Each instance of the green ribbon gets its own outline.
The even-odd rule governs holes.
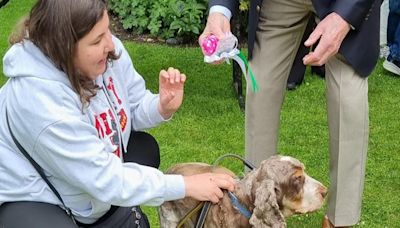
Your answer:
[[[248,63],[247,59],[241,51],[238,51],[240,52],[236,55],[244,62],[245,66],[247,69],[248,74],[245,72],[243,72],[245,75],[247,80],[247,75],[248,75],[250,76],[251,82],[252,91],[255,92],[259,91],[259,87],[256,80],[251,68]]]

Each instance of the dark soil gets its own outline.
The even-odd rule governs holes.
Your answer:
[[[120,39],[124,41],[134,41],[138,42],[155,43],[165,43],[165,40],[162,40],[149,34],[138,34],[133,31],[129,31],[124,29],[118,17],[114,15],[110,15],[110,29],[112,33]]]

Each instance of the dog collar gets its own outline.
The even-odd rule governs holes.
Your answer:
[[[243,215],[248,219],[250,219],[251,215],[251,212],[244,206],[240,203],[238,199],[232,192],[228,191],[228,194],[235,208],[237,208],[242,215]]]

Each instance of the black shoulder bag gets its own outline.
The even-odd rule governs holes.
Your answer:
[[[76,225],[76,223],[75,219],[70,209],[65,204],[60,195],[53,185],[50,182],[45,175],[43,170],[40,165],[36,163],[33,159],[26,151],[18,141],[15,137],[10,127],[8,115],[7,110],[6,111],[6,117],[7,125],[13,140],[16,145],[21,152],[29,161],[47,184],[53,192],[61,202],[67,214],[73,221]]]

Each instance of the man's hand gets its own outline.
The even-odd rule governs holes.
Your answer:
[[[214,35],[220,40],[225,38],[225,34],[230,32],[230,23],[227,17],[221,13],[215,12],[211,13],[208,17],[206,26],[203,32],[200,36],[198,41],[200,46],[201,47],[204,40],[206,38],[210,35]],[[220,61],[213,62],[212,64],[220,64],[224,62],[224,60],[220,60]]]
[[[305,41],[304,45],[308,47],[312,46],[314,44],[319,40],[317,47],[303,58],[303,63],[306,65],[311,65],[320,66],[326,63],[330,57],[334,56],[338,51],[344,38],[350,30],[350,25],[341,16],[334,12],[332,12],[319,23],[315,29],[310,35],[309,38]]]
[[[224,38],[226,33],[230,32],[230,23],[227,17],[221,13],[213,12],[215,13],[211,13],[208,17],[206,26],[202,34],[201,34],[199,38],[199,42],[200,46],[205,38],[212,34],[214,35],[220,40]]]
[[[163,118],[166,119],[170,118],[177,110],[181,105],[183,100],[184,88],[184,84],[186,80],[186,76],[178,71],[178,70],[171,67],[166,71],[164,70],[160,71],[159,78],[159,93],[160,99],[158,109]]]

